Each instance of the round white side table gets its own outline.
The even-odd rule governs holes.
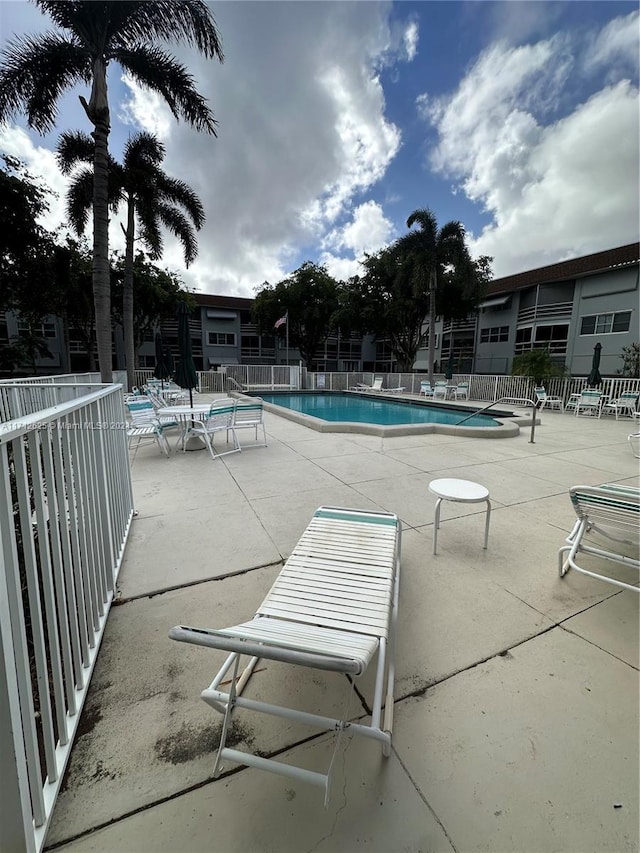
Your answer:
[[[433,543],[433,554],[436,555],[438,530],[440,525],[440,508],[443,500],[465,503],[486,503],[486,518],[484,543],[483,548],[487,549],[491,508],[488,489],[480,484],[467,480],[448,478],[431,481],[428,487],[430,492],[438,497],[435,507]]]

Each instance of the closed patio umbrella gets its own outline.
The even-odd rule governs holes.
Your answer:
[[[190,331],[189,328],[189,309],[185,302],[181,301],[178,306],[177,316],[178,318],[178,346],[180,358],[175,373],[175,382],[181,387],[189,390],[190,406],[193,406],[192,389],[196,387],[198,383],[196,371],[192,356]]]
[[[154,375],[156,378],[161,380],[161,387],[163,387],[163,381],[171,376],[165,358],[162,336],[160,332],[156,332],[155,339],[155,360]]]
[[[597,343],[594,348],[594,351],[591,371],[587,379],[587,383],[589,387],[597,387],[602,384],[602,378],[599,371],[599,367],[602,347],[601,343]]]
[[[449,357],[445,374],[445,378],[450,381],[452,380],[454,365],[454,356],[453,349],[451,349]]]

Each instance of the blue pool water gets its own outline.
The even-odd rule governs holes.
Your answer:
[[[350,422],[380,425],[396,425],[432,423],[456,425],[472,410],[456,408],[455,410],[421,403],[400,402],[382,398],[332,392],[306,393],[280,393],[260,393],[260,397],[267,402],[327,421],[336,422]],[[490,427],[501,426],[498,421],[488,415],[474,415],[465,422],[464,426]]]

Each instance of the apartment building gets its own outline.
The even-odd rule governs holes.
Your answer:
[[[476,315],[463,321],[447,322],[436,320],[436,368],[444,373],[450,363],[455,373],[509,374],[514,356],[532,349],[544,347],[575,376],[588,375],[596,342],[602,345],[600,370],[603,375],[616,376],[622,366],[622,348],[640,340],[640,299],[639,290],[640,244],[634,243],[494,280],[489,287]],[[252,299],[219,295],[194,294],[197,305],[190,320],[194,361],[198,370],[214,370],[224,364],[298,364],[299,354],[294,348],[286,349],[286,339],[273,333],[260,336],[251,320]],[[345,335],[337,332],[330,335],[316,357],[316,366],[323,371],[358,371],[393,372],[396,366],[388,342],[357,334]],[[33,364],[24,366],[23,372],[56,373],[87,370],[89,366],[82,344],[71,331],[68,349],[63,346],[63,330],[60,318],[50,317],[43,322],[41,331],[53,356],[49,358],[36,358]],[[0,346],[25,331],[19,317],[9,312],[0,316]],[[152,368],[155,363],[154,335],[150,332],[139,351],[139,367]],[[177,359],[177,319],[163,321],[161,328],[164,341]],[[116,326],[113,335],[114,367],[124,367],[122,329]],[[414,368],[419,371],[427,370],[427,326],[425,322],[424,347],[419,350]]]

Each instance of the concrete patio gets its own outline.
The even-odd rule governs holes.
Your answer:
[[[351,434],[321,434],[267,413],[268,445],[212,461],[206,452],[176,453],[166,460],[153,445],[131,454],[136,511],[119,581],[119,597],[110,615],[73,753],[46,844],[67,851],[249,853],[452,851],[638,851],[639,839],[638,595],[575,573],[559,579],[556,555],[575,518],[568,495],[570,485],[612,482],[638,485],[638,464],[626,440],[634,425],[629,420],[591,419],[544,411],[532,445],[527,427],[515,438],[489,440],[437,434],[388,438]],[[251,617],[316,508],[323,503],[396,512],[403,521],[402,564],[393,750],[387,760],[376,743],[344,736],[338,745],[328,808],[319,789],[252,769],[229,766],[215,782],[211,772],[222,719],[198,697],[219,667],[224,653],[171,642],[166,632],[178,623],[222,628]],[[261,661],[246,694],[281,704],[285,701],[320,713],[355,718],[366,714],[371,672],[353,688],[347,678]],[[241,712],[232,727],[233,745],[326,772],[336,746],[336,737]],[[427,491],[430,480],[448,476],[478,481],[489,488],[493,507],[488,551],[483,550],[484,505],[443,504],[437,556],[432,556],[434,496]],[[621,578],[637,583],[638,573],[610,567]]]

